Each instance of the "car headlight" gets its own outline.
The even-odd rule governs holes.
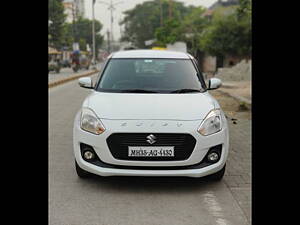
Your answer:
[[[105,131],[105,127],[104,126],[101,122],[100,120],[92,110],[87,108],[83,108],[81,113],[80,124],[81,129],[92,133],[98,135],[104,132]]]
[[[222,128],[222,113],[220,109],[215,109],[211,111],[208,114],[202,122],[198,130],[199,133],[205,136],[206,136],[219,132]]]

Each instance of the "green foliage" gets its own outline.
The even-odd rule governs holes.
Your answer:
[[[48,19],[53,23],[49,25],[48,37],[50,44],[59,50],[63,47],[69,47],[69,49],[72,49],[72,45],[74,42],[78,42],[81,50],[86,50],[86,44],[89,44],[92,49],[93,38],[92,35],[92,20],[84,18],[78,18],[73,25],[73,23],[65,23],[66,16],[64,13],[64,7],[61,0],[49,0],[48,3],[49,16]],[[102,30],[102,25],[99,21],[95,20],[95,38],[96,52],[98,48],[99,49],[103,42],[103,36],[98,33]]]
[[[169,19],[164,23],[163,27],[161,27],[157,28],[155,32],[155,36],[159,43],[163,43],[161,44],[164,45],[171,43],[172,44],[177,41],[180,40],[181,35],[180,30],[180,22],[177,20],[173,19]]]
[[[49,41],[54,47],[59,49],[62,45],[62,40],[64,33],[64,24],[66,16],[64,13],[64,8],[61,0],[49,0],[48,3],[48,10],[49,19],[52,23],[49,27],[48,31],[50,40]]]
[[[205,9],[201,7],[196,7],[191,10],[191,11],[184,19],[181,24],[181,29],[180,31],[183,37],[183,41],[187,43],[188,46],[190,46],[190,52],[195,55],[196,51],[200,49],[199,40],[201,38],[201,34],[205,31],[209,23],[209,19],[208,18],[203,16],[203,14],[205,11]]]
[[[195,7],[194,9],[193,7],[189,14],[185,17],[182,23],[182,25],[184,29],[185,32],[199,33],[202,32],[206,25],[207,25],[208,21],[204,16],[203,18],[203,14],[205,11],[205,9],[201,7]]]
[[[155,0],[153,1],[148,1],[137,5],[131,10],[124,12],[125,16],[123,20],[120,24],[125,24],[125,31],[121,39],[123,41],[127,41],[133,43],[136,47],[141,48],[145,48],[145,41],[150,40],[155,38],[156,29],[161,27],[161,21],[163,24],[167,23],[172,26],[177,27],[175,20],[176,21],[180,21],[191,11],[190,7],[185,7],[183,3],[174,1],[172,4],[172,18],[169,18],[169,0]],[[164,25],[165,29],[158,30],[158,35],[163,32],[168,28]],[[173,32],[172,36],[177,36]],[[163,44],[161,40],[157,41]],[[175,37],[172,37],[171,40]]]
[[[160,26],[160,13],[159,4],[157,0],[156,3],[152,2],[146,2],[142,4],[138,4],[134,9],[124,12],[125,16],[123,21],[120,23],[125,25],[125,30],[124,34],[121,38],[121,40],[130,42],[134,45],[140,48],[146,47],[144,41],[149,40],[154,38],[153,35],[156,28]]]
[[[201,7],[190,7],[188,13],[181,20],[177,19],[171,19],[166,21],[163,26],[156,29],[155,33],[156,39],[166,45],[166,44],[170,43],[172,44],[177,41],[183,41],[189,43],[192,49],[196,49],[200,46],[197,45],[199,37],[205,28],[208,22],[208,20],[202,16],[202,15],[205,10]]]
[[[67,23],[66,22],[63,26],[64,34],[61,41],[63,46],[70,47],[71,47],[73,42],[74,42],[73,30],[71,25]]]
[[[237,15],[239,19],[242,18],[248,17],[246,18],[251,18],[252,8],[252,0],[240,0],[240,4],[237,10]]]
[[[75,30],[75,36],[79,41],[81,38],[86,40],[87,43],[92,44],[92,20],[91,20],[84,18],[80,18],[76,21],[75,25],[76,29]],[[98,33],[100,32],[102,28],[102,24],[99,21],[95,20],[95,34],[99,35]]]
[[[86,44],[88,44],[92,48],[93,41],[92,30],[92,20],[91,20],[84,18],[79,18],[74,24],[72,23],[67,23],[64,28],[65,30],[64,40],[63,43],[71,48],[73,42],[78,42],[81,50],[86,50]],[[95,44],[96,50],[100,48],[103,42],[103,36],[98,33],[102,30],[102,25],[99,21],[95,20]]]
[[[234,6],[220,7],[216,8],[213,12],[213,16],[212,20],[214,21],[218,20],[222,20],[227,17],[236,13],[238,6],[239,5],[232,5]]]
[[[252,33],[251,26],[250,17],[239,17],[235,10],[235,12],[231,14],[220,14],[214,17],[211,23],[203,34],[199,42],[202,49],[212,55],[219,56],[231,55],[234,56],[240,56],[242,57],[251,55],[251,31]]]
[[[186,42],[190,52],[193,54],[199,51],[206,52],[215,56],[223,56],[227,55],[244,57],[245,56],[251,56],[251,0],[240,0],[240,5],[225,7],[220,7],[214,10],[213,17],[203,16],[206,9],[199,7],[186,7],[182,3],[173,1],[172,6],[172,17],[169,16],[170,5],[168,0],[154,0],[139,4],[133,9],[125,12],[125,17],[121,24],[125,24],[125,31],[122,40],[130,42],[138,48],[146,48],[144,41],[156,38],[157,40],[156,44],[161,46],[178,41],[182,41]],[[161,14],[162,13],[163,22],[161,25]]]
[[[79,46],[80,50],[85,51],[86,51],[86,46],[87,44],[85,39],[81,38],[80,37],[78,44],[79,42]]]

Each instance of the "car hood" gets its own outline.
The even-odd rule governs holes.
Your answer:
[[[207,92],[203,93],[168,94],[157,94],[123,93],[107,93],[94,91],[83,103],[83,107],[91,108],[97,115],[100,119],[120,119],[124,120],[129,119],[150,119],[173,120],[197,120],[204,119],[210,110],[214,109],[214,100]]]

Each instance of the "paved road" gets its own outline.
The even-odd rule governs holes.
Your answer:
[[[241,144],[238,140],[243,135],[250,135],[247,133],[239,132],[239,130],[249,126],[249,120],[239,121],[237,125],[232,125],[234,130],[230,133],[239,136],[231,137],[234,151],[231,153],[225,178],[222,182],[214,183],[199,179],[185,178],[173,178],[109,177],[103,178],[97,177],[87,180],[82,180],[77,177],[74,168],[74,160],[72,151],[72,126],[75,115],[79,109],[83,100],[91,90],[79,88],[76,81],[49,89],[49,221],[49,225],[147,225],[241,225],[250,224],[247,209],[249,205],[250,175],[249,180],[245,180],[245,176],[250,174],[247,162],[248,146],[240,152]],[[240,166],[246,162],[245,169]],[[241,157],[243,161],[237,163]]]

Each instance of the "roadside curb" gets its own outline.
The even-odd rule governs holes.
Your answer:
[[[231,94],[231,93],[221,90],[217,89],[219,90],[215,90],[223,94],[233,98],[239,102],[240,103],[245,103],[246,107],[249,109],[251,109],[252,104],[251,100],[248,99],[241,96]]]
[[[64,83],[77,79],[82,77],[89,76],[98,72],[100,71],[96,69],[97,70],[95,70],[85,73],[80,74],[73,76],[67,78],[52,82],[48,84],[48,88],[53,88],[51,87],[57,86]]]

